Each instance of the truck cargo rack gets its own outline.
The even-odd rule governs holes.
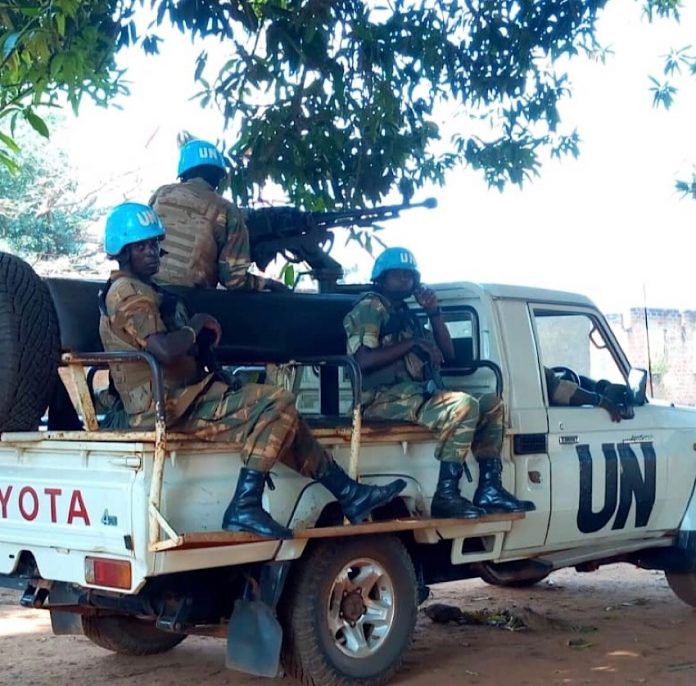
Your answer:
[[[200,440],[194,435],[167,430],[162,370],[154,356],[144,351],[122,352],[64,353],[61,362],[74,386],[76,411],[82,418],[85,430],[54,430],[2,434],[2,441],[27,442],[45,440],[127,442],[153,443],[154,454],[153,469],[148,500],[148,549],[152,552],[238,545],[274,540],[243,532],[210,531],[178,533],[160,512],[162,489],[166,457],[171,453],[174,458],[178,446]],[[155,415],[155,430],[100,430],[89,380],[93,375],[86,372],[86,367],[104,368],[110,363],[146,363],[151,373]],[[312,432],[322,444],[338,439],[350,445],[348,472],[352,478],[358,478],[358,461],[361,443],[381,442],[385,437],[397,441],[426,440],[433,435],[430,430],[412,423],[376,421],[363,428],[361,403],[362,383],[361,371],[351,356],[327,356],[322,358],[311,357],[288,360],[283,366],[323,365],[346,368],[351,383],[352,395],[351,417],[344,416],[342,426],[312,426]],[[513,521],[524,517],[524,513],[504,513],[463,520],[403,518],[394,520],[302,529],[294,531],[294,539],[301,540],[329,537],[361,535],[389,531],[427,531],[437,537],[442,530],[469,532],[479,524],[507,523],[508,529]],[[463,368],[451,371],[467,374],[472,370]]]
[[[148,546],[151,551],[158,550],[164,542],[160,540],[162,530],[171,541],[180,541],[180,536],[160,512],[161,495],[168,441],[175,437],[167,434],[163,378],[161,367],[153,355],[144,351],[125,351],[127,352],[64,353],[61,358],[62,365],[68,368],[75,386],[77,410],[82,417],[87,432],[97,434],[101,440],[107,439],[110,433],[117,440],[154,440],[154,463],[148,503],[149,519]],[[155,417],[154,432],[100,432],[92,395],[85,370],[85,366],[105,366],[111,363],[138,363],[147,363],[151,375]],[[361,431],[361,406],[360,402],[362,384],[360,368],[351,356],[326,356],[322,357],[306,357],[289,360],[284,365],[320,365],[345,367],[349,376],[353,393],[352,421],[350,433],[350,458],[348,471],[351,477],[357,478],[358,461]],[[67,441],[67,434],[78,433],[84,441],[85,434],[80,432],[60,432]]]

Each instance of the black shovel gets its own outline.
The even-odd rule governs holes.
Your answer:
[[[226,655],[226,666],[231,669],[259,676],[272,677],[281,676],[280,658],[283,632],[273,607],[262,599],[258,583],[253,579],[249,579],[246,586],[244,597],[237,599],[228,625]],[[270,601],[275,605],[274,598]]]

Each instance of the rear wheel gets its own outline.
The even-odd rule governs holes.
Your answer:
[[[133,656],[143,656],[161,653],[171,650],[186,638],[186,634],[171,633],[159,630],[152,623],[143,621],[133,617],[119,615],[105,616],[100,615],[94,616],[82,615],[82,626],[85,636],[95,644],[107,650],[121,654]]]
[[[29,265],[17,257],[0,252],[0,431],[22,431],[35,429],[48,405],[57,379],[57,368],[60,352],[59,330],[54,305],[47,287]]]
[[[404,546],[396,537],[383,537],[347,539],[332,542],[322,541],[302,560],[290,581],[279,609],[284,631],[283,663],[287,672],[306,686],[316,686],[329,683],[333,686],[349,686],[359,680],[362,686],[378,686],[387,682],[396,672],[411,641],[417,615],[416,578],[411,560]]]
[[[696,572],[684,573],[665,572],[665,574],[668,584],[677,597],[685,603],[696,608]]]
[[[478,572],[481,579],[491,585],[507,588],[527,588],[535,585],[548,577],[551,570],[542,565],[537,564],[533,561],[517,561],[517,562],[497,564],[487,562],[481,563],[478,567]]]

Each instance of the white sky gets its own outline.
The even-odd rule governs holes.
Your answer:
[[[389,245],[406,245],[416,253],[425,282],[464,280],[511,283],[578,291],[590,296],[604,311],[615,312],[642,305],[644,287],[648,306],[696,309],[696,270],[692,267],[695,257],[696,201],[682,198],[673,190],[676,178],[689,179],[696,160],[696,77],[679,78],[680,91],[670,112],[652,109],[648,75],[660,77],[664,53],[696,41],[696,7],[683,11],[681,25],[665,21],[650,25],[642,18],[636,0],[611,0],[599,23],[599,38],[615,50],[605,66],[577,58],[569,69],[574,96],[561,105],[563,124],[578,127],[582,141],[580,158],[545,162],[540,176],[520,190],[512,186],[502,193],[487,188],[481,175],[465,168],[449,175],[445,188],[420,191],[415,200],[434,194],[440,204],[436,210],[414,210],[387,224],[380,237]],[[176,133],[182,129],[213,140],[222,135],[222,117],[213,110],[203,110],[188,98],[198,89],[192,81],[194,58],[201,47],[178,35],[166,36],[160,56],[146,58],[137,53],[125,55],[120,64],[128,67],[132,96],[120,100],[123,110],[97,108],[86,102],[78,118],[54,136],[66,148],[89,184],[114,175],[119,180],[101,195],[106,205],[125,198],[146,201],[154,187],[174,180],[177,156]],[[372,259],[358,250],[334,252],[360,264],[368,275]]]

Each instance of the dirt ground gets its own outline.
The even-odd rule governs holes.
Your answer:
[[[534,629],[510,631],[490,626],[435,624],[421,611],[413,644],[400,671],[392,683],[401,686],[427,686],[455,684],[487,686],[553,684],[627,684],[696,685],[696,612],[675,598],[661,573],[636,570],[626,565],[614,565],[588,575],[562,570],[531,589],[502,590],[476,580],[435,586],[428,602],[455,605],[465,611],[508,609],[534,619]],[[0,594],[0,684],[19,686],[77,686],[84,684],[190,686],[196,684],[238,686],[272,684],[268,681],[225,670],[223,641],[191,637],[167,655],[132,659],[105,652],[81,636],[52,637],[47,612],[26,610],[17,605],[18,593],[1,589]],[[296,682],[286,679],[275,683],[291,686]]]

